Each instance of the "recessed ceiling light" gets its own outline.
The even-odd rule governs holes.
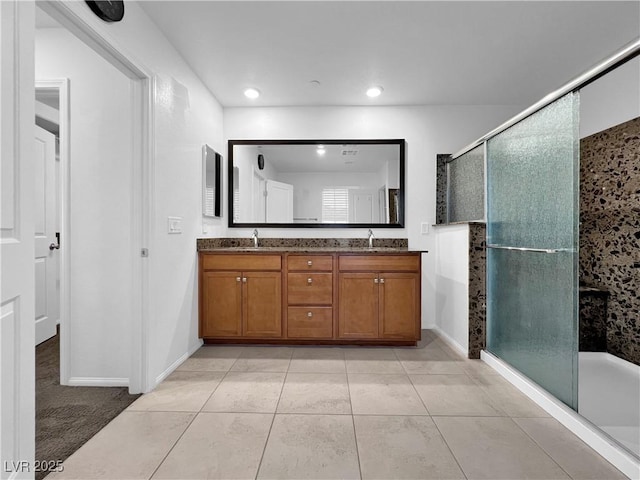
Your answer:
[[[383,87],[379,86],[372,86],[374,87],[370,87],[366,92],[366,95],[373,98],[379,96],[383,91]]]
[[[248,98],[251,99],[255,99],[259,97],[260,95],[260,91],[254,88],[248,88],[244,91],[244,95]]]

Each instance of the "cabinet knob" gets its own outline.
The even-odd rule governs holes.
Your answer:
[[[374,281],[375,284],[378,284],[379,282],[378,278],[375,278]]]
[[[384,284],[385,283],[385,279],[383,278],[381,278],[380,281],[381,284]]]
[[[308,312],[307,314],[307,318],[308,316],[309,318],[313,317],[313,313],[312,312]]]
[[[307,282],[310,286],[312,283],[312,278],[308,278],[307,281]]]
[[[240,282],[241,281],[241,277],[236,277],[236,282]]]
[[[245,277],[243,277],[242,280],[243,283],[247,283],[247,278]]]
[[[312,266],[313,264],[312,260],[308,260],[307,263],[308,266]]]

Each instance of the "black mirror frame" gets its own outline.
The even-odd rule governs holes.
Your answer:
[[[232,228],[371,228],[404,228],[405,212],[405,139],[337,139],[332,140],[228,140],[228,213],[229,217],[228,226]],[[398,214],[398,224],[382,223],[237,223],[233,221],[233,145],[337,145],[341,144],[364,144],[369,145],[382,144],[399,146],[399,173],[400,179],[399,198],[400,210]]]

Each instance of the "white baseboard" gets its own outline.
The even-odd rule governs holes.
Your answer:
[[[435,330],[442,339],[446,343],[466,358],[468,357],[468,351],[461,345],[457,342],[450,336],[437,326],[433,326],[432,330]]]
[[[516,370],[489,352],[481,351],[481,359],[522,392],[577,436],[628,477],[634,480],[640,479],[640,461],[620,447],[616,443],[583,417]]]
[[[168,367],[160,374],[156,377],[155,382],[150,391],[152,390],[165,379],[179,366],[187,359],[197,350],[202,346],[203,342],[201,341],[190,347],[188,351],[182,355]]]
[[[129,378],[99,377],[70,377],[67,386],[80,386],[103,387],[129,387]]]

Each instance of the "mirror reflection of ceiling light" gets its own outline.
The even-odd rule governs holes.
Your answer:
[[[383,92],[383,87],[379,86],[372,86],[366,91],[366,95],[372,98],[377,97]]]
[[[246,90],[245,88],[244,94],[247,98],[251,99],[255,99],[259,97],[260,95],[260,91],[254,88],[247,88]]]

